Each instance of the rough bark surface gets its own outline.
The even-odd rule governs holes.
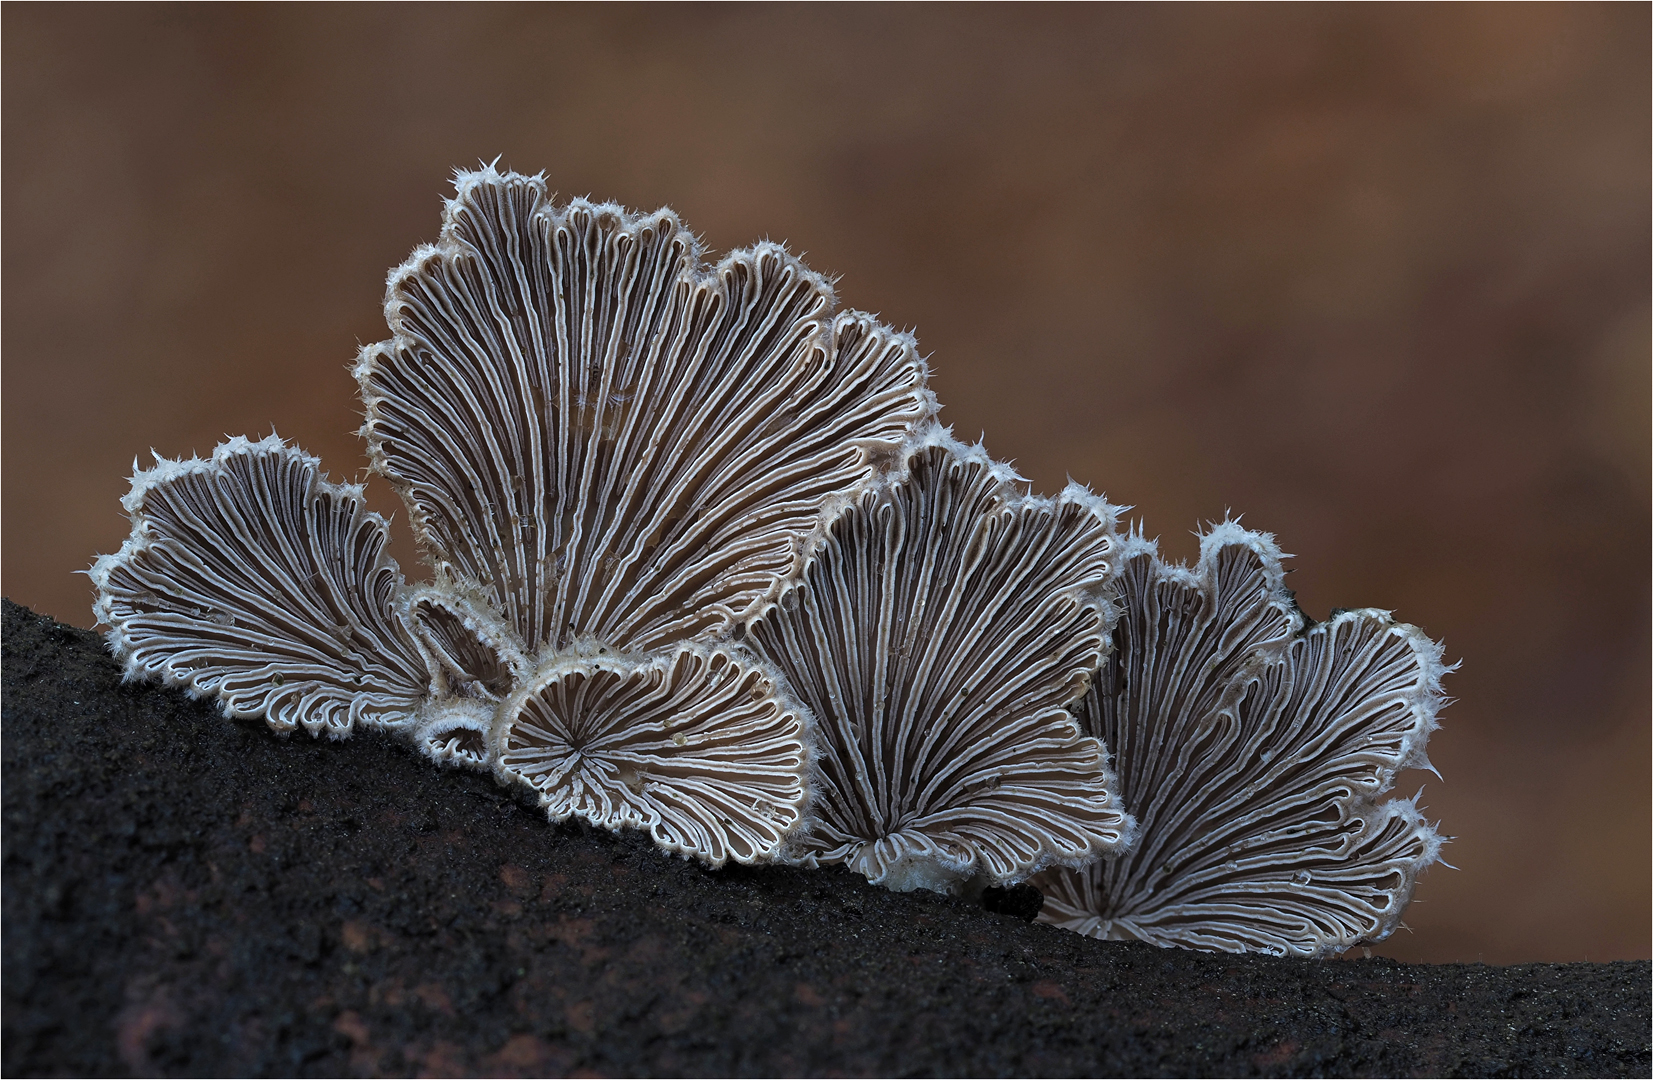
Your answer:
[[[842,870],[707,869],[659,854],[645,838],[553,827],[479,775],[440,772],[392,743],[362,734],[342,744],[276,736],[172,690],[123,684],[97,636],[4,603],[3,1068],[6,1075],[178,1075],[1649,1075],[1650,964],[1405,965],[1385,960],[1316,962],[1213,955],[1097,941],[934,895],[887,893]]]

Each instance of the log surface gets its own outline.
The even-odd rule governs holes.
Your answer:
[[[363,734],[340,744],[274,736],[261,723],[225,721],[213,705],[155,685],[125,685],[97,635],[38,616],[4,602],[3,1063],[5,1075],[1649,1075],[1650,964],[1408,965],[1381,959],[1316,962],[1204,954],[1093,940],[930,894],[888,894],[845,872],[771,868],[711,870],[658,854],[644,838],[553,827],[480,775],[440,771],[387,740]]]

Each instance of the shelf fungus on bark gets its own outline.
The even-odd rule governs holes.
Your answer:
[[[803,570],[746,628],[745,640],[780,671],[817,720],[816,796],[807,828],[790,850],[805,865],[841,863],[894,890],[956,891],[968,878],[992,885],[1018,881],[1049,865],[1083,865],[1125,843],[1132,833],[1099,742],[1083,733],[1065,707],[1082,697],[1103,653],[1114,611],[1107,595],[1114,575],[1115,508],[1076,485],[1051,501],[1021,494],[1011,469],[933,429],[905,449],[901,470],[845,508],[811,552]]]
[[[342,739],[358,725],[392,732],[441,764],[487,770],[561,819],[646,830],[662,848],[706,861],[843,863],[888,888],[954,891],[1038,877],[1046,920],[1096,935],[1206,948],[1321,955],[1388,934],[1441,841],[1410,800],[1378,801],[1402,768],[1419,766],[1442,699],[1440,648],[1381,611],[1349,611],[1309,626],[1290,598],[1272,539],[1225,522],[1206,535],[1196,569],[1165,565],[1142,536],[1119,537],[1114,507],[1075,484],[1055,499],[1032,498],[1014,472],[942,430],[914,341],[857,312],[837,313],[830,285],[778,245],[763,243],[705,267],[699,243],[667,209],[649,215],[579,199],[554,206],[541,179],[486,168],[458,174],[439,237],[390,273],[384,306],[392,337],[362,350],[356,365],[371,466],[400,493],[434,580],[409,586],[385,551],[388,529],[355,485],[328,482],[315,458],[277,438],[228,440],[208,460],[161,460],[132,478],[130,539],[92,567],[98,617],[129,678],[157,678],[218,699],[225,714]]]
[[[368,411],[364,432],[374,465],[407,500],[416,533],[435,563],[439,583],[484,596],[532,654],[605,645],[642,651],[710,635],[740,619],[794,566],[800,546],[818,528],[823,509],[872,479],[875,459],[892,451],[935,409],[913,341],[857,313],[834,314],[831,286],[777,244],[732,253],[710,272],[701,265],[699,244],[669,210],[647,215],[579,200],[559,208],[547,203],[541,180],[486,172],[461,174],[438,244],[420,248],[390,278],[385,310],[394,337],[363,350],[356,371]]]
[[[807,720],[760,660],[709,644],[759,605],[791,573],[831,512],[871,483],[936,405],[913,341],[856,312],[835,313],[831,286],[778,245],[764,243],[705,268],[699,244],[668,210],[646,215],[583,200],[552,206],[541,180],[488,168],[458,174],[440,237],[390,274],[385,305],[392,339],[363,349],[357,364],[371,463],[402,495],[435,581],[408,588],[384,554],[384,522],[362,510],[359,490],[320,481],[314,459],[274,441],[226,443],[210,462],[163,462],[134,481],[132,540],[95,566],[99,614],[132,675],[160,675],[221,696],[228,711],[343,737],[358,720],[397,730],[438,761],[484,769],[541,797],[552,816],[575,813],[603,826],[648,828],[664,846],[713,862],[766,860],[800,823],[807,798]],[[598,732],[613,761],[583,747],[576,795],[525,763],[536,738],[574,744]],[[680,732],[693,750],[651,737],[664,701],[697,723]]]
[[[357,723],[383,727],[405,724],[426,694],[427,667],[399,612],[404,581],[394,561],[383,553],[388,538],[384,519],[366,510],[361,487],[327,482],[316,459],[272,436],[254,443],[239,437],[218,446],[210,459],[157,460],[152,469],[136,470],[123,504],[131,519],[131,534],[118,553],[99,557],[90,572],[98,594],[94,611],[129,678],[158,678],[198,696],[216,696],[229,717],[263,717],[273,729],[345,737]]]
[[[1196,568],[1165,564],[1140,533],[1126,538],[1119,582],[1122,611],[1112,652],[1077,715],[1113,752],[1125,805],[1140,823],[1138,844],[1119,858],[1076,870],[1052,869],[1035,880],[1048,899],[1039,918],[1092,936],[1223,951],[1321,956],[1386,937],[1398,924],[1420,870],[1437,859],[1442,840],[1410,799],[1379,801],[1402,768],[1430,768],[1424,746],[1443,703],[1441,649],[1420,631],[1376,610],[1337,611],[1328,622],[1310,626],[1283,585],[1282,556],[1271,538],[1226,521],[1205,534]]]
[[[809,757],[800,730],[804,715],[762,667],[731,649],[690,644],[673,647],[640,664],[599,657],[570,659],[543,671],[516,693],[500,716],[500,766],[535,790],[553,822],[576,816],[598,823],[618,822],[647,830],[662,848],[720,863],[729,858],[748,863],[775,851],[796,824]]]

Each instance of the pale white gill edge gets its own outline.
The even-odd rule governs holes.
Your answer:
[[[634,212],[619,204],[578,197],[561,206],[554,205],[542,172],[529,177],[512,171],[500,172],[492,162],[476,170],[455,170],[455,196],[444,200],[443,220],[437,243],[418,245],[403,262],[387,273],[384,307],[392,337],[362,347],[351,370],[358,382],[366,412],[361,434],[367,442],[371,470],[394,481],[395,474],[374,433],[380,395],[371,389],[371,372],[379,357],[409,346],[412,340],[403,330],[397,296],[401,282],[420,276],[422,265],[432,257],[449,258],[466,254],[469,247],[456,237],[458,215],[464,208],[466,196],[478,186],[523,183],[535,190],[535,214],[561,220],[572,212],[611,213],[620,221],[622,230],[631,231],[654,221],[666,221],[687,240],[685,283],[692,289],[714,286],[732,267],[770,255],[793,269],[824,296],[826,304],[821,333],[836,335],[840,327],[851,321],[867,322],[889,339],[889,347],[907,351],[919,373],[917,393],[920,414],[909,426],[917,432],[933,424],[941,406],[928,384],[930,370],[911,331],[898,331],[881,323],[876,315],[852,309],[834,312],[837,301],[832,279],[812,269],[783,245],[768,240],[730,251],[711,267],[703,262],[704,244],[667,206],[649,213]],[[843,506],[857,498],[879,476],[881,452],[888,453],[887,446],[857,446],[872,468],[866,481],[824,503],[814,532],[799,548],[804,551]],[[399,486],[415,532],[424,547],[428,530],[421,509]],[[730,627],[748,621],[763,605],[760,597],[729,622]],[[794,560],[793,577],[802,571],[803,557]],[[434,565],[442,561],[427,551]],[[778,591],[778,581],[769,595]]]
[[[1076,601],[1097,611],[1103,625],[1101,647],[1105,658],[1111,646],[1111,632],[1120,614],[1113,584],[1125,560],[1129,538],[1118,531],[1121,515],[1131,507],[1116,505],[1072,479],[1057,497],[1033,495],[1029,482],[1008,463],[993,459],[982,442],[964,443],[933,416],[921,422],[884,468],[860,489],[837,498],[824,512],[803,548],[791,574],[781,580],[728,633],[743,639],[745,628],[778,604],[784,592],[801,584],[812,556],[827,542],[834,520],[870,491],[883,492],[909,479],[912,458],[928,449],[941,447],[958,461],[982,465],[999,484],[1006,510],[1021,507],[1050,508],[1062,503],[1077,505],[1101,522],[1110,540],[1109,571],[1106,587],[1092,589],[1075,596]],[[1104,786],[1109,794],[1108,804],[1120,812],[1121,839],[1110,848],[1076,860],[1062,858],[1055,852],[1045,852],[1024,879],[1057,865],[1078,869],[1132,848],[1139,834],[1139,823],[1124,805],[1108,748],[1079,729],[1080,739],[1097,742]],[[776,861],[813,868],[821,865],[821,852],[783,851]],[[1082,687],[1068,704],[1069,710],[1085,697],[1086,690]],[[814,823],[807,821],[796,835],[804,836]],[[784,675],[773,671],[774,677],[784,686]],[[815,778],[813,768],[810,786],[813,791]],[[745,649],[745,655],[755,655],[755,650]],[[924,392],[933,400],[934,394],[926,388]]]
[[[809,809],[816,795],[812,780],[815,770],[816,743],[814,714],[792,694],[783,675],[753,651],[732,642],[689,642],[644,652],[594,652],[552,655],[528,674],[494,712],[488,734],[490,764],[486,765],[500,783],[537,800],[554,823],[580,816],[593,825],[615,831],[629,828],[647,832],[656,823],[646,820],[629,820],[611,823],[595,821],[575,812],[558,815],[549,812],[549,799],[530,782],[510,769],[502,754],[511,729],[529,699],[552,678],[575,673],[589,675],[602,671],[622,675],[651,668],[670,666],[682,653],[708,660],[721,656],[761,676],[769,685],[769,696],[782,712],[790,714],[798,723],[798,755],[800,762],[798,796],[788,807],[793,816],[791,825],[780,833],[776,846],[757,857],[714,860],[706,853],[684,845],[655,841],[666,852],[719,867],[726,861],[748,864],[784,861],[778,856],[810,820]]]
[[[122,619],[115,615],[111,574],[130,566],[158,540],[145,506],[148,496],[157,490],[189,477],[223,475],[231,458],[280,455],[312,472],[310,490],[304,494],[308,504],[319,494],[342,499],[358,507],[358,529],[375,530],[388,537],[388,522],[378,513],[366,510],[363,484],[331,481],[322,470],[320,459],[273,433],[259,441],[236,435],[218,444],[210,457],[166,458],[153,451],[154,464],[145,470],[135,458],[130,490],[121,500],[131,522],[130,534],[117,552],[99,556],[87,572],[97,592],[92,609],[97,622],[108,627],[104,636],[113,655],[123,665],[123,682],[154,679],[171,688],[181,688],[193,698],[215,698],[221,713],[229,719],[265,719],[273,729],[284,732],[298,725],[278,723],[267,716],[268,707],[240,708],[216,688],[201,685],[216,669],[198,669],[185,676],[159,656],[146,662]],[[392,573],[398,593],[405,591],[405,581],[395,560],[381,547],[372,570]],[[355,722],[345,725],[303,725],[314,735],[325,733],[334,740],[348,737]],[[369,727],[401,731],[407,724],[375,721],[365,716],[356,719]],[[411,722],[420,705],[416,698],[423,688],[407,688],[413,701],[408,718]],[[402,618],[400,603],[389,614],[392,619]]]

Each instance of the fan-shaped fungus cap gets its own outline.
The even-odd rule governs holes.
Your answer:
[[[394,337],[363,350],[356,371],[368,413],[364,429],[374,464],[401,492],[440,581],[484,596],[533,656],[580,649],[582,640],[636,652],[713,634],[744,615],[794,567],[799,549],[820,524],[823,506],[853,494],[935,405],[912,340],[854,312],[835,316],[830,285],[775,243],[732,253],[711,271],[700,263],[700,244],[667,209],[644,215],[579,199],[560,207],[548,203],[543,180],[488,169],[460,174],[437,245],[419,248],[390,278],[385,309]]]
[[[357,366],[372,462],[399,490],[438,579],[409,608],[437,681],[418,738],[432,757],[494,768],[501,778],[535,788],[554,820],[574,814],[608,827],[645,826],[665,846],[715,862],[764,858],[797,822],[805,798],[803,721],[756,661],[718,651],[715,679],[699,670],[711,661],[685,642],[711,640],[775,589],[830,510],[872,480],[889,456],[936,407],[913,341],[857,313],[834,314],[830,286],[777,244],[734,253],[708,271],[695,238],[666,210],[646,215],[583,200],[553,207],[541,179],[485,169],[459,174],[437,245],[420,248],[390,277],[385,307],[393,338],[363,350]],[[683,744],[655,739],[667,707],[718,734]],[[740,707],[724,694],[725,675],[740,671]],[[623,782],[637,770],[652,778],[638,791]]]
[[[766,857],[800,818],[807,785],[804,717],[756,659],[686,643],[713,639],[772,593],[834,508],[872,481],[935,405],[912,339],[857,313],[834,314],[831,287],[778,245],[764,243],[704,268],[698,243],[668,210],[642,216],[609,204],[549,205],[542,179],[484,169],[459,173],[438,244],[421,248],[390,276],[385,307],[393,338],[363,350],[357,365],[372,463],[402,494],[437,581],[409,590],[383,555],[384,523],[361,509],[360,491],[321,482],[312,459],[277,442],[225,444],[211,462],[162,463],[136,480],[133,540],[95,567],[100,612],[128,666],[221,694],[229,711],[344,734],[356,718],[396,726],[436,760],[486,768],[540,791],[552,816],[579,814],[604,825],[643,824],[667,847],[717,862]],[[545,771],[534,731],[567,741],[580,768]],[[652,744],[667,709],[687,742]],[[634,765],[652,778],[637,792],[625,780]],[[600,795],[605,776],[627,795]]]
[[[1113,613],[1106,597],[1113,575],[1115,509],[1075,484],[1054,501],[1021,495],[1008,468],[934,430],[905,449],[903,473],[845,508],[810,555],[802,573],[747,629],[747,641],[779,670],[818,722],[817,792],[807,833],[797,843],[797,858],[808,864],[843,862],[888,888],[948,891],[975,874],[997,883],[1019,880],[1049,864],[1084,864],[1126,841],[1132,826],[1116,795],[1102,745],[1082,732],[1064,707],[1079,699],[1102,655]]]
[[[157,460],[152,469],[137,471],[125,501],[133,531],[119,552],[99,558],[90,573],[97,589],[95,615],[109,626],[109,645],[126,666],[126,678],[154,677],[199,695],[217,695],[226,716],[264,717],[273,728],[344,737],[356,723],[392,727],[409,723],[424,696],[429,676],[419,650],[396,613],[402,576],[385,552],[385,521],[366,510],[360,486],[328,483],[312,457],[272,436],[256,443],[238,437],[218,446],[210,459]]]
[[[1403,767],[1429,768],[1424,745],[1443,704],[1441,649],[1416,629],[1375,610],[1346,611],[1309,628],[1282,582],[1281,555],[1271,537],[1226,522],[1206,533],[1195,569],[1161,562],[1154,545],[1135,534],[1126,541],[1115,647],[1079,713],[1089,730],[1112,749],[1126,806],[1141,825],[1137,846],[1117,859],[1079,870],[1055,869],[1035,881],[1047,897],[1040,919],[1098,937],[1141,940],[1207,950],[1316,956],[1381,939],[1397,926],[1420,870],[1438,857],[1441,839],[1409,800],[1378,801]]]
[[[499,714],[497,775],[535,792],[553,822],[577,817],[608,829],[646,829],[661,847],[719,866],[729,858],[744,864],[768,859],[798,824],[806,801],[807,741],[804,714],[759,663],[730,648],[687,644],[644,657],[594,656],[555,662],[526,683]]]

